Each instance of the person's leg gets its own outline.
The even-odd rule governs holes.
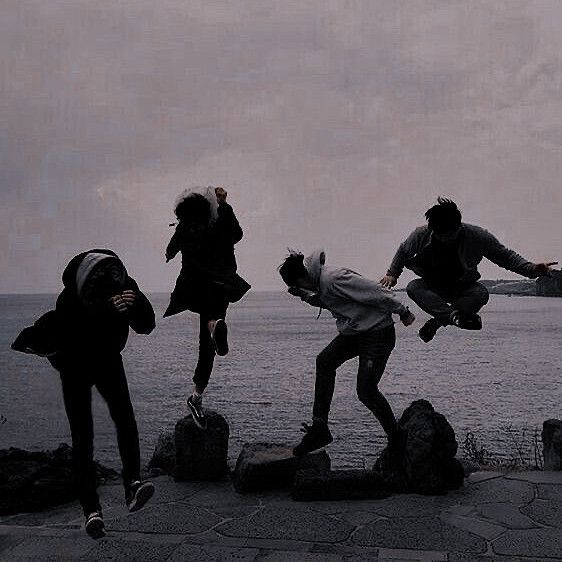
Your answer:
[[[437,292],[435,288],[430,287],[423,279],[415,279],[408,284],[406,289],[409,297],[412,300],[424,311],[438,320],[441,325],[445,325],[449,324],[451,315],[454,309],[445,299],[441,291]]]
[[[451,304],[457,310],[466,315],[473,315],[479,312],[479,310],[489,301],[489,293],[487,289],[483,284],[477,282],[464,289],[455,294]]]
[[[96,476],[93,458],[93,423],[91,407],[91,387],[86,375],[78,369],[65,370],[61,371],[61,378],[64,404],[71,432],[72,442],[72,455],[73,471],[80,503],[86,516],[101,509],[96,489]]]
[[[357,378],[357,394],[360,401],[376,416],[390,441],[396,431],[396,419],[390,405],[378,388],[379,382],[384,372],[389,357],[395,345],[395,334],[394,325],[382,330],[371,331],[361,335],[359,341],[359,366]]]
[[[215,353],[215,349],[210,335],[209,322],[214,322],[217,318],[211,318],[207,313],[201,313],[199,321],[199,351],[198,360],[193,379],[196,394],[202,395],[208,384],[214,363]]]

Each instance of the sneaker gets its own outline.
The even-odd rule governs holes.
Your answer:
[[[420,329],[418,333],[419,337],[426,343],[432,340],[436,334],[437,330],[441,327],[441,323],[435,318],[430,318]]]
[[[148,501],[154,493],[154,485],[149,481],[142,482],[140,481],[134,481],[127,487],[126,494],[126,502],[129,512],[134,512],[140,510]]]
[[[333,441],[333,437],[326,423],[314,422],[311,426],[305,423],[302,424],[302,430],[305,434],[301,441],[293,450],[293,454],[299,457],[328,445]]]
[[[210,335],[215,348],[216,353],[220,356],[224,356],[228,354],[229,350],[227,338],[228,332],[226,322],[222,319],[218,319]]]
[[[202,407],[202,399],[196,400],[191,394],[187,400],[187,406],[192,416],[194,422],[200,429],[205,430],[207,427],[207,422]]]
[[[466,314],[459,311],[454,311],[451,315],[451,324],[458,327],[462,329],[471,330],[479,330],[482,328],[482,324],[481,317],[477,314]]]
[[[94,539],[102,538],[105,534],[105,528],[103,519],[101,511],[95,511],[87,515],[85,523],[85,529],[88,535]]]

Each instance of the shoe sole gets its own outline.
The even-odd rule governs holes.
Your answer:
[[[134,512],[140,510],[150,499],[154,493],[154,485],[151,483],[144,483],[138,489],[132,502],[128,506],[129,512]]]
[[[211,335],[211,338],[215,348],[216,354],[220,356],[224,356],[228,354],[229,350],[227,338],[228,336],[228,329],[225,321],[221,319],[216,321],[215,326]]]
[[[206,430],[207,428],[207,423],[205,419],[201,419],[200,417],[194,409],[190,404],[191,403],[187,402],[187,406],[194,422],[197,427],[202,430]]]
[[[102,519],[97,519],[97,518],[90,521],[85,527],[86,532],[90,537],[94,539],[98,539],[104,537],[106,533],[104,523]]]
[[[298,450],[298,446],[294,448],[293,449],[293,455],[296,457],[302,457],[306,455],[320,450],[327,446],[333,442],[333,438],[330,439],[330,440],[324,443],[313,449],[310,449],[302,451],[296,451]]]

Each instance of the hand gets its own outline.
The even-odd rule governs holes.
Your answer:
[[[215,193],[218,205],[219,204],[226,202],[227,195],[227,191],[222,187],[216,187],[215,189]]]
[[[400,319],[403,325],[406,326],[410,326],[415,320],[415,315],[407,308],[406,307],[406,311],[400,315]]]
[[[381,285],[386,288],[390,288],[396,285],[397,281],[397,278],[389,274],[386,274],[380,281]]]
[[[127,308],[131,308],[135,304],[137,297],[136,293],[132,290],[126,290],[121,294],[123,301],[127,304]]]
[[[122,295],[115,295],[109,299],[109,301],[119,313],[123,314],[127,312],[128,308],[128,306]]]
[[[551,266],[556,265],[559,263],[557,262],[547,262],[543,263],[538,263],[534,264],[535,272],[536,276],[540,277],[541,276],[549,276],[552,271],[552,270]]]

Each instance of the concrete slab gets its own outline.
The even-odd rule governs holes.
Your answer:
[[[336,554],[302,552],[282,551],[278,551],[274,552],[264,553],[255,560],[262,562],[344,562],[344,556]]]
[[[496,503],[509,502],[515,505],[523,505],[529,503],[534,497],[534,489],[533,485],[525,481],[511,480],[503,478],[489,480],[468,486],[456,491],[450,492],[449,497],[456,503],[475,505],[490,503]]]
[[[256,560],[260,552],[258,549],[246,548],[221,547],[197,545],[188,543],[182,543],[179,547],[174,550],[172,554],[167,560],[169,562],[184,562],[190,560],[196,560],[199,562],[252,562]]]
[[[121,537],[108,537],[95,541],[95,546],[82,556],[79,560],[102,562],[107,561],[132,562],[158,562],[167,560],[175,549],[177,548],[177,544],[151,542],[138,540],[134,541],[126,540]]]
[[[492,548],[496,554],[516,557],[539,557],[562,558],[562,533],[557,532],[551,528],[542,528],[544,529],[522,530],[510,530],[492,542]]]
[[[537,486],[538,498],[556,501],[562,503],[562,486],[550,484],[538,484]]]
[[[556,502],[549,500],[536,499],[530,504],[520,510],[526,515],[527,515],[535,521],[547,526],[556,527],[562,529],[562,503]],[[560,533],[562,537],[562,530]]]
[[[537,528],[540,526],[528,517],[521,513],[520,508],[508,503],[495,503],[491,504],[485,504],[477,508],[482,517],[489,519],[505,527],[512,529],[526,529]]]
[[[455,504],[454,496],[425,496],[414,494],[402,494],[371,502],[368,510],[386,517],[412,517],[418,515],[422,516],[437,515],[442,511]]]
[[[32,513],[25,513],[14,515],[2,522],[2,525],[30,526],[31,527],[47,525],[54,525],[64,523],[78,518],[82,519],[82,509],[77,502],[52,509],[48,511]]]
[[[77,560],[95,546],[94,541],[89,537],[85,535],[82,537],[58,537],[38,536],[30,537],[16,545],[3,551],[0,559],[7,562],[32,561],[50,562],[72,560]]]
[[[466,552],[483,553],[486,549],[486,541],[472,533],[459,529],[441,521],[438,517],[422,517],[404,517],[379,521],[359,529],[352,537],[353,542],[360,546],[393,548],[398,549],[429,550],[443,552]]]
[[[562,485],[562,471],[523,471],[521,472],[514,472],[505,476],[506,479],[522,481],[534,484],[555,484]]]
[[[419,551],[400,549],[396,549],[380,548],[378,561],[400,562],[398,561],[437,562],[447,561],[447,552],[429,551]]]
[[[155,486],[155,492],[150,501],[151,504],[159,504],[185,500],[206,488],[207,484],[202,482],[175,482],[171,477],[165,476],[151,479]]]
[[[471,474],[465,479],[465,483],[470,484],[475,484],[489,480],[503,477],[507,473],[496,471],[480,471]]]
[[[266,507],[249,517],[223,523],[216,527],[217,532],[227,536],[255,538],[287,539],[300,541],[321,542],[338,542],[346,540],[350,535],[354,526],[348,523],[329,516],[323,516],[314,511],[297,508],[290,509],[271,505]]]
[[[446,513],[441,514],[441,520],[448,524],[488,540],[495,538],[505,531],[505,527],[481,519],[476,517],[466,516],[461,516],[445,512]]]
[[[212,528],[221,521],[220,517],[206,509],[183,502],[146,507],[141,511],[111,520],[105,519],[106,529],[114,531],[136,531],[148,533],[177,534],[194,534],[201,533]]]

